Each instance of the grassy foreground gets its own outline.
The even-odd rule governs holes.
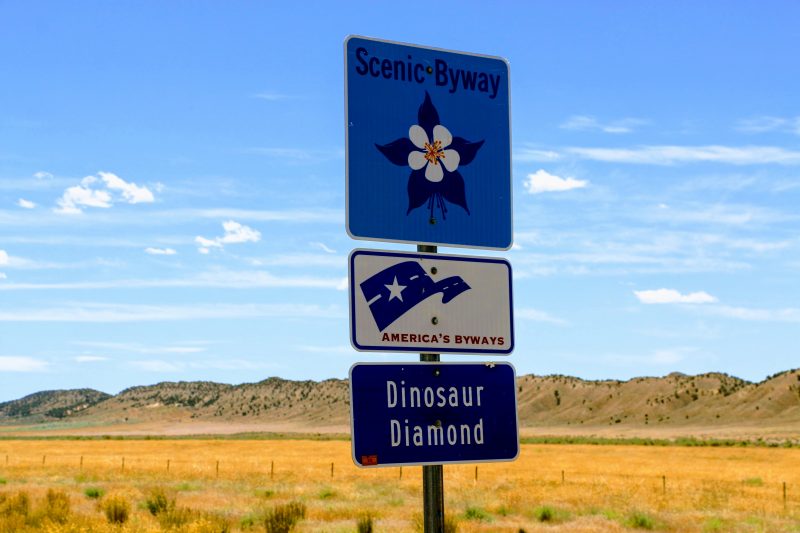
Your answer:
[[[4,440],[0,441],[0,531],[174,531],[199,532],[244,531],[289,531],[283,527],[294,523],[294,531],[417,531],[421,512],[421,468],[413,467],[362,470],[352,465],[349,442],[334,440]],[[638,530],[691,531],[800,531],[800,448],[751,448],[616,446],[525,444],[516,462],[445,466],[445,502],[450,524],[457,524],[458,531],[629,531]]]

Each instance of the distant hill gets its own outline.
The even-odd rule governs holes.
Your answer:
[[[72,390],[63,390],[41,391],[16,400],[0,403],[0,423],[32,423],[56,420],[72,417],[99,403],[112,397],[106,393],[91,389],[74,389]]]
[[[750,427],[749,435],[758,435],[761,428],[772,428],[774,434],[800,438],[800,368],[776,374],[757,384],[721,373],[711,373],[692,376],[676,373],[661,377],[644,377],[623,381],[611,380],[591,381],[560,375],[545,376],[525,375],[517,378],[518,411],[520,426],[531,431],[545,432],[550,428],[560,428],[560,433],[604,430],[639,434],[671,429],[673,433],[687,427],[689,433],[738,426]],[[347,380],[298,381],[271,378],[255,383],[231,385],[208,382],[167,382],[127,389],[114,396],[90,389],[39,392],[21,399],[0,404],[0,425],[21,427],[47,422],[63,422],[65,428],[70,425],[112,427],[121,432],[134,426],[147,428],[176,426],[204,428],[226,427],[262,429],[284,427],[314,432],[324,427],[347,433],[349,429],[349,390]]]

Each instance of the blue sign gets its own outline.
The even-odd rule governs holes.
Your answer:
[[[518,456],[519,448],[515,374],[513,367],[506,363],[436,363],[375,364],[357,363],[350,370],[352,451],[355,464],[362,467],[512,461]]]
[[[509,249],[512,243],[512,207],[509,81],[508,63],[501,58],[441,50],[360,37],[349,37],[345,42],[345,62],[347,214],[347,230],[352,238],[398,242],[497,249]]]
[[[510,354],[514,347],[512,280],[511,267],[508,261],[496,258],[367,250],[355,249],[349,256],[349,288],[351,343],[355,349],[363,351],[399,351],[444,353]]]

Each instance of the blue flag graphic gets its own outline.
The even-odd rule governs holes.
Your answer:
[[[442,293],[442,303],[446,304],[460,294],[472,288],[459,276],[453,276],[434,282],[417,261],[405,261],[391,266],[379,272],[360,284],[361,289],[367,301],[373,317],[381,332],[409,310],[424,300],[435,294]]]

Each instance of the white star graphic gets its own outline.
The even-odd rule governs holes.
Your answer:
[[[394,279],[393,284],[390,285],[386,284],[385,287],[390,291],[389,300],[390,301],[395,298],[397,298],[402,302],[403,300],[402,295],[402,291],[407,287],[398,284],[397,278],[395,275]]]

